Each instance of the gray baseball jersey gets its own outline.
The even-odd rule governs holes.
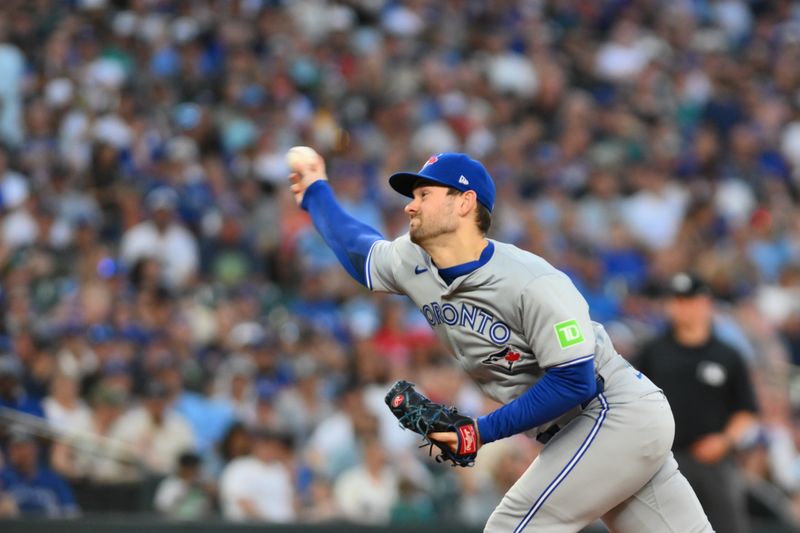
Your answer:
[[[596,372],[605,379],[605,391],[584,408],[577,407],[554,422],[563,427],[504,498],[489,520],[486,531],[520,531],[535,524],[537,531],[577,531],[601,516],[618,531],[712,531],[696,497],[675,465],[670,452],[675,427],[668,404],[660,390],[618,356],[604,328],[589,318],[588,305],[567,276],[542,258],[508,244],[492,241],[495,251],[487,263],[447,284],[439,275],[428,254],[405,235],[393,241],[375,241],[366,262],[366,285],[373,290],[409,295],[443,343],[486,395],[506,405],[532,387],[549,368],[575,364],[594,358]],[[653,523],[642,529],[641,516],[653,517]],[[611,478],[617,489],[608,489],[607,479]],[[646,503],[641,503],[641,492],[647,492]]]
[[[466,371],[486,394],[497,401],[506,404],[526,391],[542,377],[546,368],[573,364],[594,357],[597,369],[616,355],[603,327],[589,319],[588,305],[567,276],[539,257],[508,244],[492,241],[495,253],[485,265],[448,285],[441,279],[428,254],[405,235],[393,242],[379,241],[374,244],[368,259],[367,285],[374,290],[406,294],[413,300],[444,345],[448,347]]]

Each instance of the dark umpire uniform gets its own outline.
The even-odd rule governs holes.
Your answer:
[[[644,346],[639,354],[637,367],[665,392],[673,410],[676,428],[673,449],[681,470],[696,492],[713,527],[720,533],[742,533],[749,532],[744,481],[731,453],[743,435],[756,421],[756,402],[747,367],[739,353],[714,335],[712,325],[713,302],[708,288],[701,280],[687,273],[679,273],[671,279],[668,289],[667,312],[670,318],[670,329]]]

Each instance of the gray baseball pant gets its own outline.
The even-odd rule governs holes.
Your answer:
[[[667,400],[661,391],[651,390],[632,402],[628,394],[616,400],[612,391],[598,395],[580,414],[568,422],[543,448],[539,456],[506,494],[489,519],[484,531],[490,533],[531,531],[553,533],[575,533],[600,518],[613,533],[707,533],[713,530],[693,490],[679,470],[671,451],[674,434],[674,420]]]

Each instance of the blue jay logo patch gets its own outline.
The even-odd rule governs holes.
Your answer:
[[[503,349],[490,355],[482,361],[482,364],[490,366],[494,369],[507,374],[513,374],[515,371],[515,365],[522,360],[525,354],[511,346],[507,346]]]

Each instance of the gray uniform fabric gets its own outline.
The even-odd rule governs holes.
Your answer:
[[[589,319],[588,305],[567,276],[539,257],[508,244],[493,241],[494,253],[486,264],[446,285],[427,253],[405,235],[393,241],[377,241],[370,251],[366,266],[369,289],[408,295],[413,300],[445,346],[486,395],[506,405],[539,381],[547,368],[578,363],[593,357],[598,375],[604,379],[606,389],[583,409],[578,406],[558,419],[528,431],[533,436],[555,424],[560,428],[528,470],[508,492],[487,523],[486,531],[531,531],[562,532],[577,531],[601,516],[615,532],[707,532],[712,530],[695,495],[679,471],[670,451],[675,425],[667,400],[658,388],[616,353],[603,327]]]

